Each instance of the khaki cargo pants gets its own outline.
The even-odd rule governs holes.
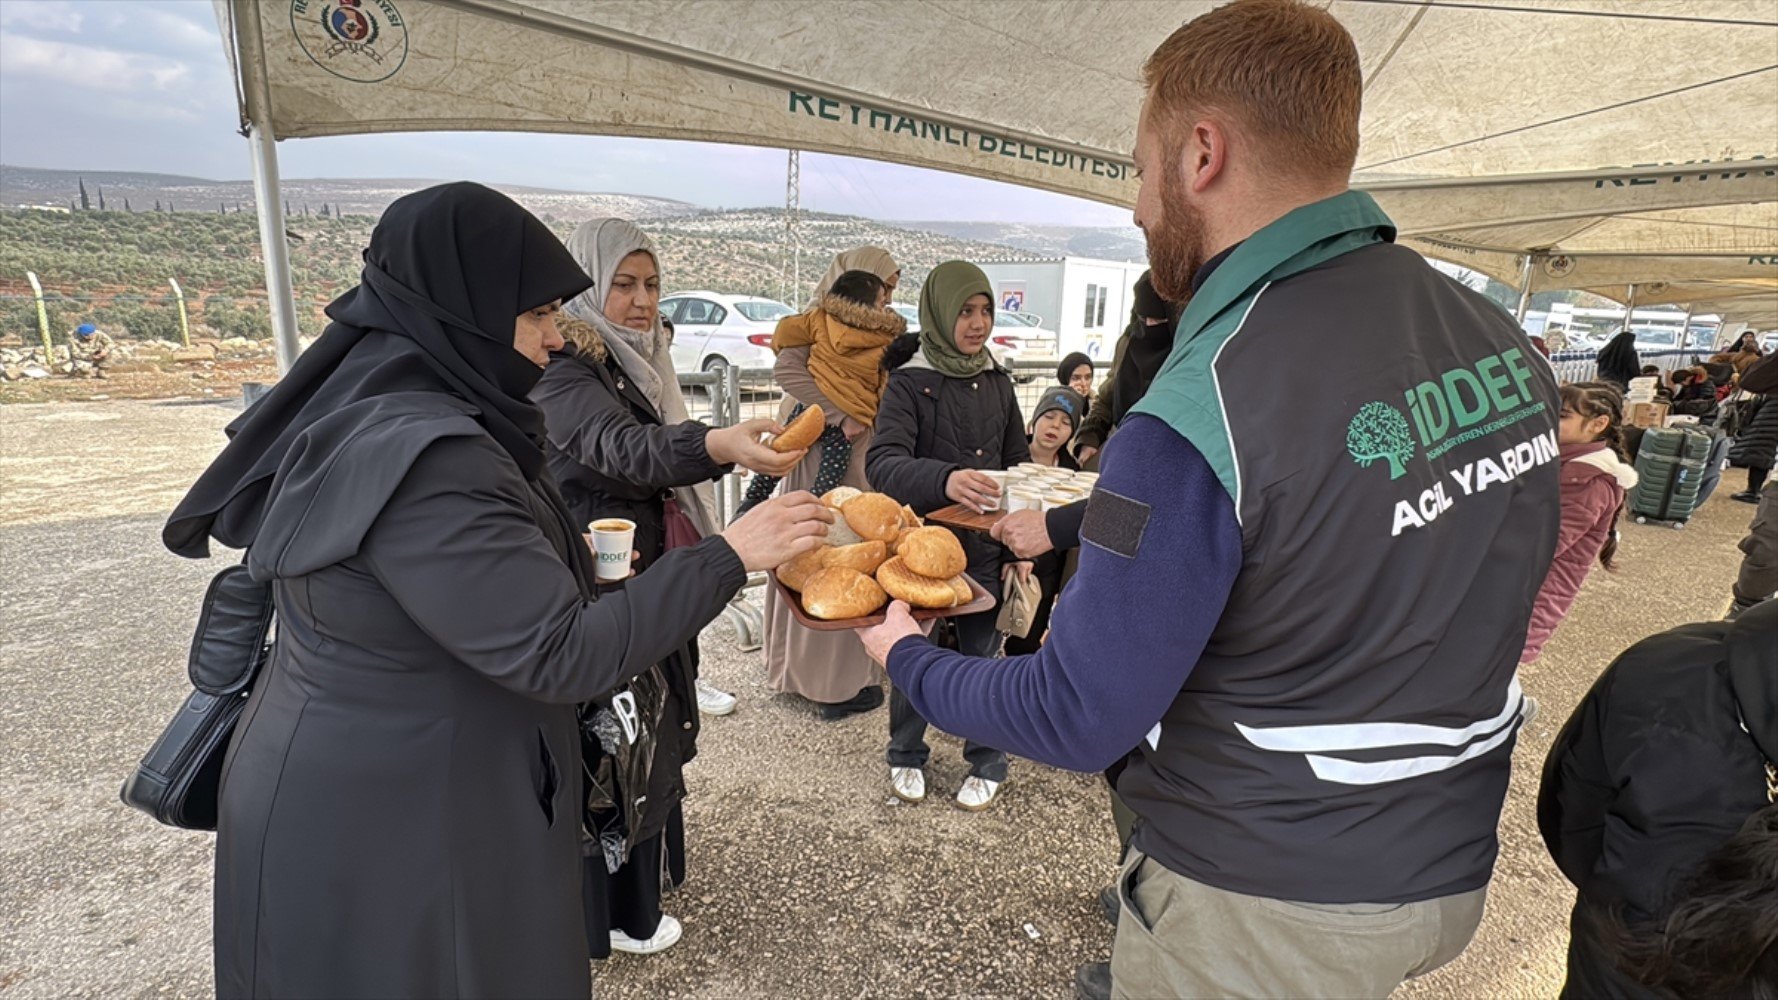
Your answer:
[[[1218,889],[1180,876],[1132,848],[1124,864],[1118,885],[1122,906],[1112,959],[1113,997],[1129,1000],[1169,997],[1387,997],[1402,981],[1436,969],[1458,956],[1471,940],[1481,919],[1486,890],[1409,904],[1306,904],[1245,895]]]

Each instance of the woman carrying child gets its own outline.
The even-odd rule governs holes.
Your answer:
[[[885,701],[875,666],[854,636],[845,632],[818,632],[801,627],[773,588],[765,589],[764,647],[768,684],[774,691],[797,695],[817,704],[822,719],[833,721],[875,709]],[[773,374],[786,396],[780,415],[785,420],[799,405],[820,404],[830,429],[838,428],[851,450],[834,484],[865,489],[864,458],[871,439],[871,422],[861,421],[826,394],[816,376],[813,342],[779,348]],[[795,319],[807,324],[838,278],[850,272],[865,272],[878,278],[886,291],[884,302],[892,296],[900,277],[900,266],[881,248],[865,246],[839,254],[815,291],[816,308]],[[783,491],[817,490],[817,479],[831,478],[828,454],[831,437],[823,437],[782,481]]]
[[[983,271],[966,261],[948,261],[933,269],[922,288],[920,299],[920,353],[890,375],[867,460],[867,476],[875,488],[911,506],[920,516],[957,502],[978,509],[998,495],[998,485],[980,470],[1000,470],[1028,460],[1030,451],[1012,380],[996,363],[986,346],[993,327],[993,291]],[[931,751],[923,738],[928,725],[898,689],[891,699],[891,734],[887,754],[893,794],[914,803],[925,799],[925,767]],[[971,769],[957,796],[958,807],[973,811],[989,806],[1007,775],[1007,761],[1003,751],[969,742],[964,753]],[[970,576],[992,594],[1001,592],[1004,573],[1030,574],[1030,562],[1011,562],[1002,546],[973,531],[962,538]],[[1001,642],[995,610],[949,619],[961,653],[978,658],[997,655]]]
[[[1622,457],[1622,396],[1613,384],[1590,382],[1561,386],[1559,423],[1561,527],[1554,558],[1535,601],[1521,663],[1536,661],[1552,633],[1570,610],[1595,559],[1611,570],[1617,544],[1616,525],[1627,491],[1637,485],[1637,473]]]

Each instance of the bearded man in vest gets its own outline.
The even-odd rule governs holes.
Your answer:
[[[1475,934],[1497,850],[1496,830],[1524,705],[1515,672],[1535,595],[1550,563],[1559,528],[1556,380],[1511,316],[1393,242],[1394,226],[1368,195],[1347,189],[1357,153],[1362,71],[1352,38],[1331,14],[1297,0],[1238,0],[1184,25],[1149,58],[1135,153],[1141,184],[1134,221],[1145,230],[1155,288],[1167,301],[1189,301],[1167,362],[1107,448],[1083,524],[1079,571],[1058,600],[1047,644],[1033,656],[977,660],[932,646],[900,604],[863,638],[922,716],[944,731],[1060,767],[1093,772],[1121,764],[1116,790],[1140,818],[1118,884],[1122,907],[1107,985],[1103,967],[1083,969],[1076,988],[1120,996],[1386,996],[1401,982],[1451,961]]]

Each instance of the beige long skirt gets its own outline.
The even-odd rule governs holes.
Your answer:
[[[866,653],[861,642],[853,632],[815,632],[798,625],[773,585],[766,588],[764,646],[769,686],[776,692],[796,694],[815,702],[831,704],[849,699],[880,679],[879,669]],[[818,443],[782,483],[783,493],[812,488],[820,465],[822,448]],[[851,462],[841,484],[865,490],[864,461],[872,433],[868,429],[853,443]]]

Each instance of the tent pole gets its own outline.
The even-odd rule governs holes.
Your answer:
[[[259,2],[236,2],[232,8],[239,17],[235,44],[240,66],[247,123],[244,134],[248,137],[270,315],[280,375],[288,371],[300,351],[288,252],[275,137],[271,124],[271,104]]]
[[[280,375],[288,371],[299,353],[298,336],[285,230],[277,155],[271,130],[265,121],[253,121],[249,139],[252,156],[254,189],[266,277],[268,301]]]
[[[1516,312],[1516,319],[1522,329],[1531,295],[1531,283],[1534,255],[1527,252],[1521,276],[1520,296]]]
[[[1624,324],[1624,329],[1631,329],[1633,325],[1633,315],[1636,299],[1636,284],[1633,283],[1628,285],[1628,291],[1626,303],[1626,308]]]

